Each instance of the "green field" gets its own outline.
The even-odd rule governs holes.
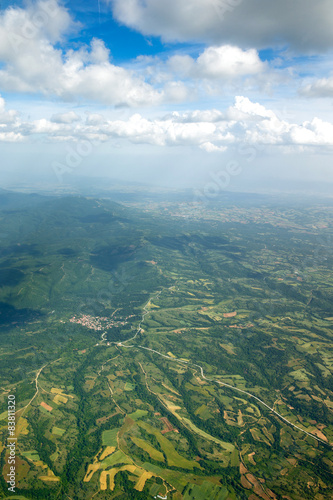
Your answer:
[[[156,429],[148,424],[144,422],[139,422],[139,425],[149,433],[154,435],[156,438],[167,458],[167,462],[169,466],[173,466],[182,468],[187,469],[193,469],[193,467],[198,467],[197,463],[193,461],[190,461],[179,455],[170,441],[166,438]]]
[[[52,434],[60,436],[62,436],[66,431],[67,430],[63,429],[57,427],[53,427],[52,430]]]
[[[83,500],[111,496],[111,492],[99,493],[101,472],[126,464],[152,473],[141,493],[134,488],[139,478],[127,470],[116,474],[113,498],[148,498],[167,491],[169,500],[197,499],[244,500],[273,492],[271,497],[295,500],[330,500],[333,487],[333,370],[332,329],[333,305],[332,206],[315,202],[306,204],[288,197],[283,200],[239,194],[224,195],[198,210],[176,194],[168,201],[158,194],[142,207],[134,195],[126,205],[103,199],[68,196],[27,197],[17,194],[14,202],[4,201],[0,192],[0,233],[8,236],[0,239],[0,387],[1,448],[7,444],[6,426],[8,394],[15,394],[17,410],[23,412],[17,445],[18,497]],[[55,405],[53,388],[61,388],[67,403]],[[260,403],[259,399],[298,427],[293,427]],[[185,204],[191,214],[185,218],[181,216]],[[0,496],[7,496],[4,484],[0,483]],[[58,478],[45,481],[38,477]]]
[[[135,412],[128,415],[128,417],[136,421],[137,420],[141,419],[141,418],[146,416],[148,415],[148,411],[144,410],[136,410]]]
[[[107,430],[102,433],[102,445],[105,446],[117,446],[117,434],[119,430],[119,429],[116,428],[116,429]]]
[[[183,496],[183,500],[205,500],[209,499],[214,500],[227,500],[229,493],[227,488],[223,488],[216,486],[211,483],[204,481],[202,485],[190,484],[186,490]]]
[[[164,462],[164,457],[162,453],[157,450],[148,443],[142,439],[133,437],[131,437],[131,439],[136,446],[137,446],[149,454],[152,459],[157,461]]]

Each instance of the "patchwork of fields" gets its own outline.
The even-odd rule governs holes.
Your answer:
[[[70,198],[41,201],[43,208],[30,207],[13,213],[0,213],[1,231],[8,233],[8,242],[1,241],[0,264],[4,284],[0,289],[0,343],[1,375],[0,440],[2,479],[8,472],[6,441],[6,395],[15,393],[17,404],[17,490],[20,498],[63,499],[150,499],[158,496],[176,500],[281,500],[330,500],[333,486],[333,408],[332,287],[331,208],[260,207],[267,214],[265,223],[248,219],[251,208],[237,209],[237,222],[224,220],[230,212],[219,205],[183,221],[172,215],[156,217],[156,213],[142,212],[106,201]],[[1,496],[6,499],[6,484],[1,480]]]

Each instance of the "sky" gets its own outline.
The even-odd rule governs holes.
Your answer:
[[[209,196],[223,189],[264,192],[314,192],[331,194],[333,185],[333,4],[331,0],[201,0],[76,0],[5,1],[0,1],[0,182],[3,186],[46,181],[62,186],[73,176],[100,176],[177,187],[193,187]]]

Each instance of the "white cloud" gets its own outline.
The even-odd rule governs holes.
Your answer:
[[[300,126],[295,126],[291,128],[290,134],[293,143],[297,144],[316,145],[333,145],[333,124],[323,121],[318,118],[314,118],[311,122],[305,122]]]
[[[205,77],[219,78],[222,77],[231,77],[247,75],[262,72],[265,66],[260,59],[256,50],[252,49],[244,51],[237,47],[228,45],[208,48],[197,58],[197,70],[199,75]]]
[[[43,141],[77,141],[84,140],[104,142],[121,141],[128,141],[134,144],[143,144],[164,147],[197,147],[208,153],[223,153],[230,147],[245,144],[279,146],[286,148],[313,147],[324,150],[333,146],[333,123],[316,118],[299,123],[289,122],[289,115],[278,114],[259,103],[242,96],[236,96],[234,105],[224,110],[211,109],[190,111],[181,113],[175,112],[156,118],[147,118],[138,113],[123,119],[109,119],[98,113],[88,114],[85,119],[73,111],[52,114],[50,119],[42,118],[30,121],[23,121],[13,110],[7,111],[4,100],[0,97],[0,141],[15,142],[24,140],[29,142],[29,137]]]
[[[41,94],[45,96],[56,96],[65,101],[87,102],[96,101],[106,105],[135,107],[146,106],[152,107],[166,103],[190,102],[204,95],[219,95],[232,85],[241,85],[245,89],[258,87],[262,90],[277,80],[267,64],[260,60],[257,50],[253,49],[244,50],[234,45],[216,45],[208,47],[196,58],[186,55],[175,55],[164,61],[158,58],[141,57],[123,67],[111,63],[109,51],[102,40],[93,39],[90,45],[64,51],[59,48],[63,39],[70,30],[77,29],[67,10],[55,0],[40,0],[23,10],[17,7],[4,10],[0,16],[0,60],[3,64],[0,70],[0,87],[5,91],[12,92]]]
[[[42,0],[24,10],[16,7],[7,9],[0,15],[0,59],[5,65],[0,71],[0,85],[3,90],[35,93],[39,92],[46,95],[55,95],[67,100],[83,98],[90,100],[97,100],[107,104],[137,106],[157,103],[162,97],[161,93],[145,82],[143,78],[124,68],[109,63],[109,52],[101,40],[92,40],[90,47],[77,50],[70,50],[63,54],[61,50],[54,46],[73,25],[72,21],[66,9],[52,0]]]
[[[166,2],[155,0],[104,0],[112,5],[114,15],[120,22],[137,30],[146,35],[162,36],[166,41],[179,41],[198,40],[210,43],[230,43],[244,47],[254,46],[258,48],[288,45],[302,51],[325,50],[333,46],[333,5],[331,0],[292,0],[282,0],[276,1],[256,0],[170,0]]]
[[[253,103],[247,98],[240,96],[236,98],[235,109],[243,113],[243,127],[246,133],[246,139],[250,142],[257,144],[277,145],[288,146],[292,145],[297,146],[333,146],[333,124],[314,117],[312,121],[306,121],[300,124],[291,123],[279,117],[272,111],[267,109],[258,103]],[[247,122],[246,117],[249,117],[252,122]]]
[[[7,110],[5,100],[0,96],[0,142],[21,142],[24,138],[21,131],[17,130],[20,125],[18,112],[14,110]]]
[[[0,126],[4,126],[15,122],[18,116],[18,115],[17,111],[11,110],[7,111],[5,105],[5,101],[4,99],[0,97]]]
[[[55,133],[60,133],[61,136],[65,132],[71,132],[72,130],[69,125],[62,122],[58,122],[56,123],[47,119],[43,118],[43,119],[36,120],[27,125],[27,130],[29,130],[30,134],[49,134],[51,135]]]
[[[196,110],[182,113],[176,112],[166,115],[165,119],[169,120],[170,118],[174,122],[184,123],[203,122],[219,122],[224,120],[226,115],[220,111],[215,109],[209,110]]]
[[[268,110],[263,106],[258,103],[254,103],[247,98],[242,96],[236,96],[235,101],[235,109],[247,115],[266,118],[274,118],[275,114],[272,111]]]
[[[212,46],[207,48],[201,53],[197,59],[194,59],[188,55],[177,55],[173,56],[169,59],[167,64],[170,70],[182,77],[217,80],[232,79],[249,75],[256,75],[263,72],[267,67],[260,59],[258,53],[255,49],[243,50],[238,47],[229,45],[222,46]]]
[[[300,93],[305,96],[310,97],[319,97],[317,98],[326,97],[333,97],[333,75],[332,77],[319,79],[313,83],[305,86],[306,87],[301,88]]]
[[[73,111],[69,111],[71,112],[63,113],[59,113],[52,115],[51,120],[51,122],[58,123],[70,124],[77,121],[80,121],[80,117]]]
[[[202,144],[201,143],[200,148],[209,153],[220,152],[225,152],[228,148],[225,146],[217,146],[214,144],[210,142],[206,142]]]
[[[199,145],[214,137],[217,131],[217,127],[213,124],[205,122],[189,123],[182,123],[174,122],[172,118],[161,120],[148,120],[137,114],[131,117],[128,121],[109,121],[103,129],[105,133],[118,138],[126,138],[135,143],[147,143],[161,146],[186,145]],[[222,135],[217,138],[223,139]]]
[[[3,142],[22,142],[24,138],[23,137],[20,133],[10,132],[0,132],[0,141]]]

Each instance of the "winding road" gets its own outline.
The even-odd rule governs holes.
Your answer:
[[[141,326],[146,316],[149,312],[147,308],[150,302],[161,294],[163,290],[161,290],[152,298],[151,298],[143,308],[144,312],[136,333],[133,337],[124,341],[112,342],[113,344],[117,344],[117,346],[127,348],[139,348],[154,353],[171,361],[180,363],[199,368],[202,379],[211,382],[216,383],[222,386],[227,387],[232,390],[236,391],[256,400],[259,403],[270,411],[283,421],[294,428],[311,437],[318,441],[318,442],[331,447],[331,444],[319,438],[315,435],[303,429],[292,422],[279,413],[273,408],[252,393],[238,388],[229,384],[213,379],[206,377],[202,366],[195,363],[177,358],[173,358],[158,351],[150,348],[139,345],[124,345],[128,342],[135,340],[137,336],[141,331]]]
[[[58,358],[58,359],[45,364],[45,365],[42,366],[37,372],[35,379],[34,379],[36,387],[36,392],[29,402],[26,406],[16,411],[15,414],[19,413],[19,412],[23,411],[22,415],[19,416],[22,417],[27,407],[31,405],[31,404],[38,394],[39,393],[38,380],[39,377],[43,369],[50,364],[60,360],[62,358]]]
[[[331,445],[329,443],[322,440],[313,434],[301,428],[284,417],[279,413],[255,395],[231,385],[214,379],[208,378],[204,375],[203,367],[195,363],[190,362],[168,356],[163,354],[158,351],[142,346],[121,346],[124,347],[138,347],[142,349],[147,350],[159,355],[172,361],[176,361],[180,363],[186,364],[200,369],[202,379],[208,381],[213,382],[239,392],[248,396],[256,400],[286,423],[302,432],[315,439],[319,442],[327,446]]]

